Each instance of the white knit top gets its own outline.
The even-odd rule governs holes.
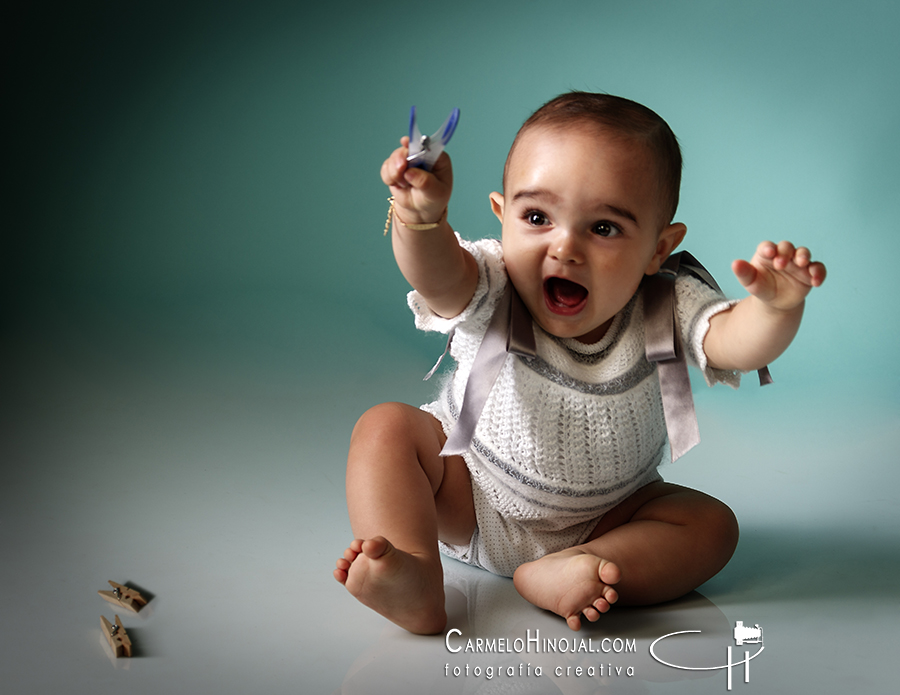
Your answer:
[[[643,308],[640,290],[614,319],[604,338],[592,345],[555,337],[535,326],[537,357],[527,358],[509,355],[486,403],[474,435],[471,451],[465,457],[475,486],[483,493],[482,497],[507,520],[540,535],[579,527],[578,535],[634,490],[659,477],[656,471],[666,450],[667,437],[656,367],[645,358]],[[447,433],[455,424],[471,367],[491,317],[508,281],[499,240],[487,239],[472,243],[459,239],[479,264],[479,283],[469,306],[455,318],[445,319],[433,314],[415,290],[407,296],[419,329],[447,333],[455,329],[450,351],[458,366],[445,380],[438,399],[422,407],[441,421]],[[721,381],[738,386],[740,374],[709,369],[701,346],[712,316],[732,304],[691,274],[681,273],[676,280],[677,313],[688,361],[701,369],[709,385]],[[553,551],[545,540],[537,542],[543,552]]]

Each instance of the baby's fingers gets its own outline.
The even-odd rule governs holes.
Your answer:
[[[384,183],[389,186],[394,186],[402,188],[408,188],[409,184],[405,180],[404,175],[408,167],[406,158],[408,154],[408,149],[402,146],[392,152],[390,156],[383,163],[381,169],[381,177]]]
[[[799,269],[807,269],[811,263],[811,255],[808,247],[795,247],[790,241],[781,241],[777,245],[769,241],[764,241],[757,248],[756,255],[764,267],[767,265],[779,271],[787,269],[792,265]]]
[[[742,260],[735,260],[732,265],[732,269],[735,275],[742,285],[746,286],[748,284],[752,283],[756,276],[757,272],[755,267],[746,261]]]
[[[801,268],[806,268],[809,266],[811,259],[811,255],[809,249],[805,247],[798,247],[794,253],[793,260],[796,265]]]
[[[776,269],[781,270],[785,269],[793,261],[796,251],[795,247],[791,242],[785,241],[781,241],[776,248],[776,254],[773,260],[773,264]]]
[[[742,286],[750,291],[750,287],[756,282],[758,275],[757,268],[749,262],[742,260],[735,260],[732,265],[732,270],[738,280]]]
[[[811,261],[811,252],[806,246],[797,248],[793,258],[793,263],[807,274],[809,280],[813,287],[818,287],[824,282],[826,275],[826,268],[823,263]]]
[[[801,303],[811,287],[818,287],[825,279],[825,267],[822,263],[811,261],[811,253],[807,247],[795,247],[790,241],[782,241],[776,244],[765,240],[758,247],[756,253],[750,263],[740,260],[734,262],[732,268],[737,278],[747,291],[774,307],[784,309],[791,309]]]
[[[824,282],[827,273],[825,265],[820,262],[813,262],[808,265],[808,269],[813,287],[819,287]]]
[[[763,241],[758,245],[755,256],[765,261],[772,261],[777,256],[778,252],[777,246],[772,241]]]
[[[803,246],[795,248],[790,242],[783,241],[778,244],[776,254],[772,261],[775,269],[784,271],[801,281],[814,287],[821,285],[825,278],[826,272],[825,266],[820,262],[812,262],[810,249]]]

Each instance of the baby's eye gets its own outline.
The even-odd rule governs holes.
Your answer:
[[[546,225],[548,221],[546,216],[542,213],[538,211],[528,211],[524,216],[527,223],[533,226],[541,226]]]
[[[620,228],[614,223],[607,221],[601,221],[594,225],[592,229],[593,233],[603,237],[614,237],[620,235],[622,232]]]

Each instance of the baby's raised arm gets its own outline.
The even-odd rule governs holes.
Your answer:
[[[807,294],[825,280],[826,270],[822,263],[811,261],[809,248],[797,248],[787,240],[776,244],[767,241],[760,244],[751,261],[737,260],[731,265],[735,275],[750,295],[729,310],[713,316],[703,347],[710,365],[717,368],[749,371],[763,367],[778,357],[792,341],[799,327]]]
[[[471,255],[461,247],[447,219],[447,208],[452,190],[452,168],[449,156],[443,152],[430,172],[408,166],[407,160],[409,139],[403,136],[400,146],[385,161],[381,168],[382,181],[389,186],[394,199],[392,234],[393,251],[400,270],[409,283],[422,295],[431,310],[443,317],[450,318],[460,313],[470,301],[477,285],[477,266]],[[420,225],[430,226],[436,222],[436,228],[416,229]]]

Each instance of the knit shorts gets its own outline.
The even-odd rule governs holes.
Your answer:
[[[512,519],[500,512],[491,502],[491,498],[477,482],[477,477],[473,476],[472,490],[476,517],[476,527],[468,544],[463,545],[439,544],[442,553],[464,563],[479,567],[498,575],[512,577],[519,565],[539,559],[545,555],[567,549],[585,542],[604,514],[561,528],[555,521],[542,519],[524,520]],[[655,466],[637,486],[624,495],[616,504],[625,499],[637,489],[650,483],[663,480]],[[465,456],[471,468],[474,457]]]

